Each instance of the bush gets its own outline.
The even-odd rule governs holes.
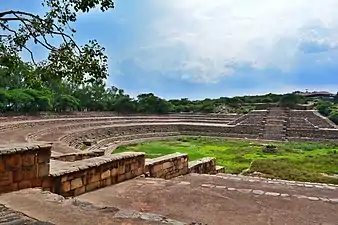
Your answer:
[[[332,111],[329,116],[328,118],[336,124],[338,124],[338,111]]]

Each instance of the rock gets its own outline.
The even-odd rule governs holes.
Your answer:
[[[269,154],[273,153],[272,154],[278,153],[278,149],[277,146],[271,145],[266,145],[263,150],[264,153],[271,153]]]

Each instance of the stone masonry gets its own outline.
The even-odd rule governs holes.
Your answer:
[[[178,176],[187,174],[189,172],[188,169],[188,158],[187,154],[175,153],[173,154],[167,155],[153,159],[148,159],[146,163],[146,169],[145,169],[148,174],[148,176],[155,178],[159,178],[170,179]]]
[[[50,171],[50,167],[51,145],[45,144],[47,145],[39,145],[26,147],[6,148],[0,149],[0,193],[15,191],[21,189],[36,187],[40,187],[43,179],[44,179],[48,176]]]
[[[60,167],[53,169],[52,172],[48,178],[44,180],[42,187],[46,190],[48,190],[54,193],[59,194],[65,197],[77,196],[87,192],[121,182],[141,175],[144,173],[145,155],[144,153],[128,152],[92,158],[65,164]]]

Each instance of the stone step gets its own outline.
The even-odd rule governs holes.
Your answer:
[[[1,204],[0,205],[0,224],[9,225],[54,225],[51,223],[45,222],[36,220],[36,219],[31,218],[23,214],[13,210]]]
[[[216,172],[217,173],[225,173],[225,167],[217,165],[216,166],[216,170],[215,168]]]

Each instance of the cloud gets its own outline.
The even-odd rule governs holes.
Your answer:
[[[288,72],[300,62],[299,58],[306,54],[327,51],[338,46],[338,15],[336,11],[338,4],[338,0],[259,0],[255,1],[249,0],[180,0],[166,1],[148,0],[149,10],[157,12],[144,21],[144,30],[140,35],[139,46],[133,49],[128,56],[137,62],[138,66],[146,70],[163,74],[175,74],[180,79],[192,82],[203,83],[216,83],[224,77],[235,76],[237,69],[243,66],[258,70],[272,68]]]

